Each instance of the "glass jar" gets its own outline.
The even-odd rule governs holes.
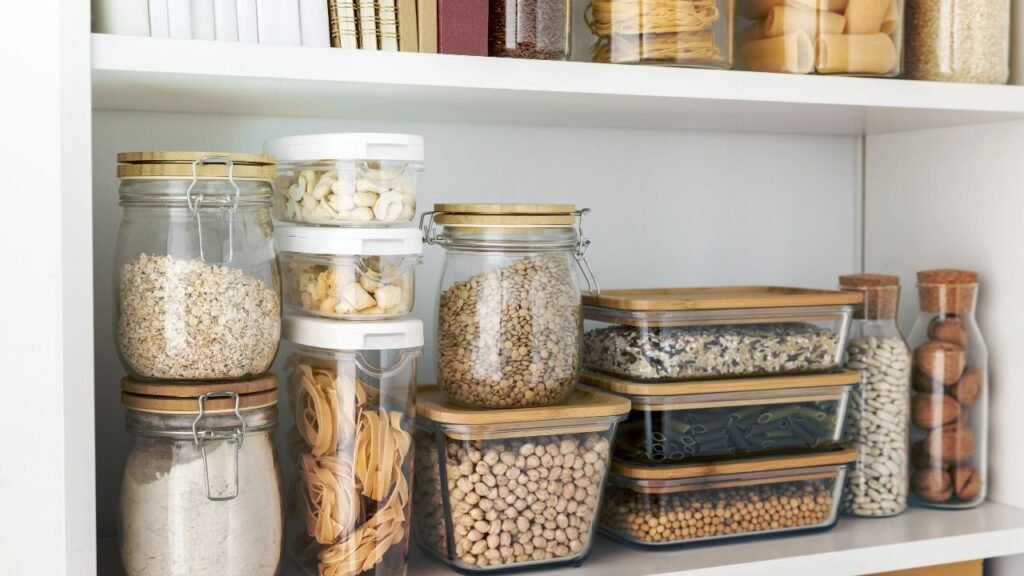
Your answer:
[[[410,222],[416,214],[417,175],[424,167],[424,142],[421,136],[405,134],[337,133],[294,136],[267,141],[263,149],[278,158],[278,176],[275,186],[273,213],[276,219],[287,222],[350,226],[354,225],[385,226]]]
[[[580,358],[581,295],[574,268],[579,265],[591,290],[598,289],[584,257],[590,241],[582,236],[583,211],[569,205],[438,204],[420,220],[426,243],[444,246],[446,256],[439,294],[437,333],[439,387],[453,403],[468,407],[503,408],[553,405],[566,399],[576,384]]]
[[[911,408],[911,462],[914,470],[910,489],[915,503],[940,508],[971,508],[984,502],[987,490],[988,351],[975,319],[978,273],[961,270],[930,270],[917,273],[921,311],[910,335],[910,344],[914,350],[914,372]]]
[[[126,420],[131,442],[121,482],[119,531],[122,562],[127,576],[159,576],[179,574],[194,576],[274,576],[279,569],[284,531],[284,518],[280,472],[272,436],[277,422],[277,377],[269,375],[257,379],[219,384],[152,384],[126,377],[122,382],[122,402],[126,407]]]
[[[911,79],[971,83],[1004,84],[1009,80],[1010,52],[1011,0],[931,0],[926,2],[909,2],[907,9],[907,77]]]
[[[843,511],[850,515],[873,517],[896,516],[907,508],[909,481],[909,424],[910,410],[911,352],[896,324],[896,317],[900,290],[898,277],[874,274],[857,274],[839,277],[840,289],[862,293],[864,300],[862,308],[855,314],[846,351],[846,368],[862,371],[861,385],[852,393],[844,441],[860,448],[860,453],[846,479],[846,487],[843,493]]]
[[[596,38],[592,48],[592,61],[626,64],[648,64],[727,69],[733,66],[733,40],[735,0],[590,0],[586,21]]]
[[[296,421],[288,436],[289,455],[295,463],[297,476],[288,532],[292,555],[305,574],[320,576],[372,573],[381,576],[406,574],[411,515],[412,436],[415,413],[416,363],[423,346],[423,324],[417,319],[345,322],[302,316],[285,316],[284,338],[296,345],[288,361],[288,395]]]
[[[120,202],[123,209],[115,261],[117,349],[123,365],[135,378],[195,381],[245,378],[266,372],[276,355],[280,332],[280,288],[270,212],[274,171],[272,158],[250,154],[214,154],[199,152],[119,153]]]
[[[744,70],[801,74],[827,74],[892,77],[899,76],[902,57],[904,0],[756,0],[737,0],[741,17],[739,37],[740,65]]]
[[[549,60],[568,60],[570,52],[571,0],[490,0],[489,23],[489,56],[523,58]]]

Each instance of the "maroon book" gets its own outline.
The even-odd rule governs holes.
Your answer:
[[[483,56],[488,56],[488,0],[437,0],[438,8],[438,53]]]

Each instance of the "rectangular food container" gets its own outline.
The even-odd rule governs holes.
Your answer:
[[[622,290],[609,290],[583,296],[585,332],[583,340],[583,364],[585,368],[640,381],[665,381],[822,372],[838,367],[846,341],[852,312],[863,299],[860,293],[777,287],[714,287]]]
[[[614,454],[616,459],[648,465],[671,465],[690,460],[800,450],[829,450],[840,441],[850,393],[861,380],[860,371],[844,371],[827,374],[692,382],[657,383],[636,383],[599,373],[588,372],[581,375],[581,382],[624,397],[632,403],[630,415],[620,427],[615,439]]]
[[[856,459],[856,448],[846,447],[823,453],[687,464],[671,467],[652,467],[618,462],[613,463],[600,520],[601,531],[615,538],[640,546],[655,547],[753,535],[762,535],[832,527],[837,522],[841,492],[848,466]]]
[[[629,402],[621,397],[590,389],[576,389],[564,405],[482,411],[457,407],[447,402],[436,386],[420,388],[417,405],[413,510],[418,541],[423,548],[461,572],[481,572],[561,564],[580,564],[591,548],[616,425],[629,412]]]

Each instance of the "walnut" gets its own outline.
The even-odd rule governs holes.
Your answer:
[[[928,342],[917,349],[915,356],[917,361],[918,370],[925,375],[946,385],[952,385],[960,379],[966,364],[966,356],[963,348],[957,345],[946,342]]]
[[[966,349],[969,342],[969,336],[962,319],[956,316],[951,316],[944,319],[939,317],[934,318],[931,322],[928,329],[928,336],[932,341],[952,343]]]
[[[965,370],[959,381],[951,387],[949,393],[954,397],[965,407],[970,407],[976,403],[982,391],[983,379],[983,374],[979,368],[975,366],[969,366]]]
[[[973,501],[981,494],[983,486],[982,478],[975,468],[967,465],[962,465],[952,468],[951,472],[953,488],[958,499],[965,501]]]
[[[914,390],[924,393],[931,393],[940,394],[944,392],[945,386],[941,380],[936,380],[929,376],[924,374],[918,370],[915,370],[913,376],[913,384]]]
[[[913,400],[912,409],[912,421],[915,426],[922,429],[928,429],[937,428],[956,421],[961,415],[961,406],[955,399],[944,394],[916,394]]]
[[[928,468],[915,473],[911,481],[911,486],[914,493],[919,497],[928,502],[944,502],[949,500],[953,495],[953,484],[949,474],[945,470],[932,468]]]
[[[932,430],[925,440],[928,452],[933,459],[940,459],[945,462],[957,462],[966,460],[974,454],[975,442],[972,430],[962,423],[954,423]]]

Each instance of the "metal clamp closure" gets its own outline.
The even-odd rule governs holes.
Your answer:
[[[186,192],[186,198],[189,209],[196,219],[199,240],[200,256],[204,262],[217,265],[229,264],[233,259],[233,234],[234,216],[237,211],[240,201],[240,189],[233,177],[233,161],[225,156],[204,156],[192,162],[192,180]],[[198,183],[198,166],[208,164],[223,164],[227,166],[228,182],[233,189],[233,199],[228,203],[218,201],[214,206],[227,211],[229,215],[228,222],[228,237],[227,258],[219,261],[212,261],[207,259],[205,251],[202,222],[199,211],[204,207],[205,195],[201,192],[193,199],[193,191]]]
[[[227,501],[235,499],[239,493],[239,454],[247,429],[246,423],[240,412],[240,397],[237,393],[229,391],[219,391],[202,394],[198,398],[198,415],[192,426],[193,440],[202,452],[207,498],[212,501]],[[224,495],[214,496],[211,489],[209,467],[206,446],[212,441],[234,441],[234,490]],[[234,398],[234,413],[239,421],[239,426],[228,430],[222,430],[200,429],[199,425],[204,416],[205,410],[205,400],[214,398]]]
[[[585,257],[591,245],[591,240],[584,235],[584,231],[583,224],[584,216],[590,212],[590,208],[585,208],[575,212],[577,224],[577,245],[574,251],[574,256],[588,287],[588,291],[594,294],[600,294],[600,287],[591,267]]]
[[[421,215],[419,227],[423,234],[423,242],[429,245],[440,245],[447,246],[451,243],[449,238],[439,236],[435,221],[436,216],[445,214],[444,212],[434,211],[427,211]]]

